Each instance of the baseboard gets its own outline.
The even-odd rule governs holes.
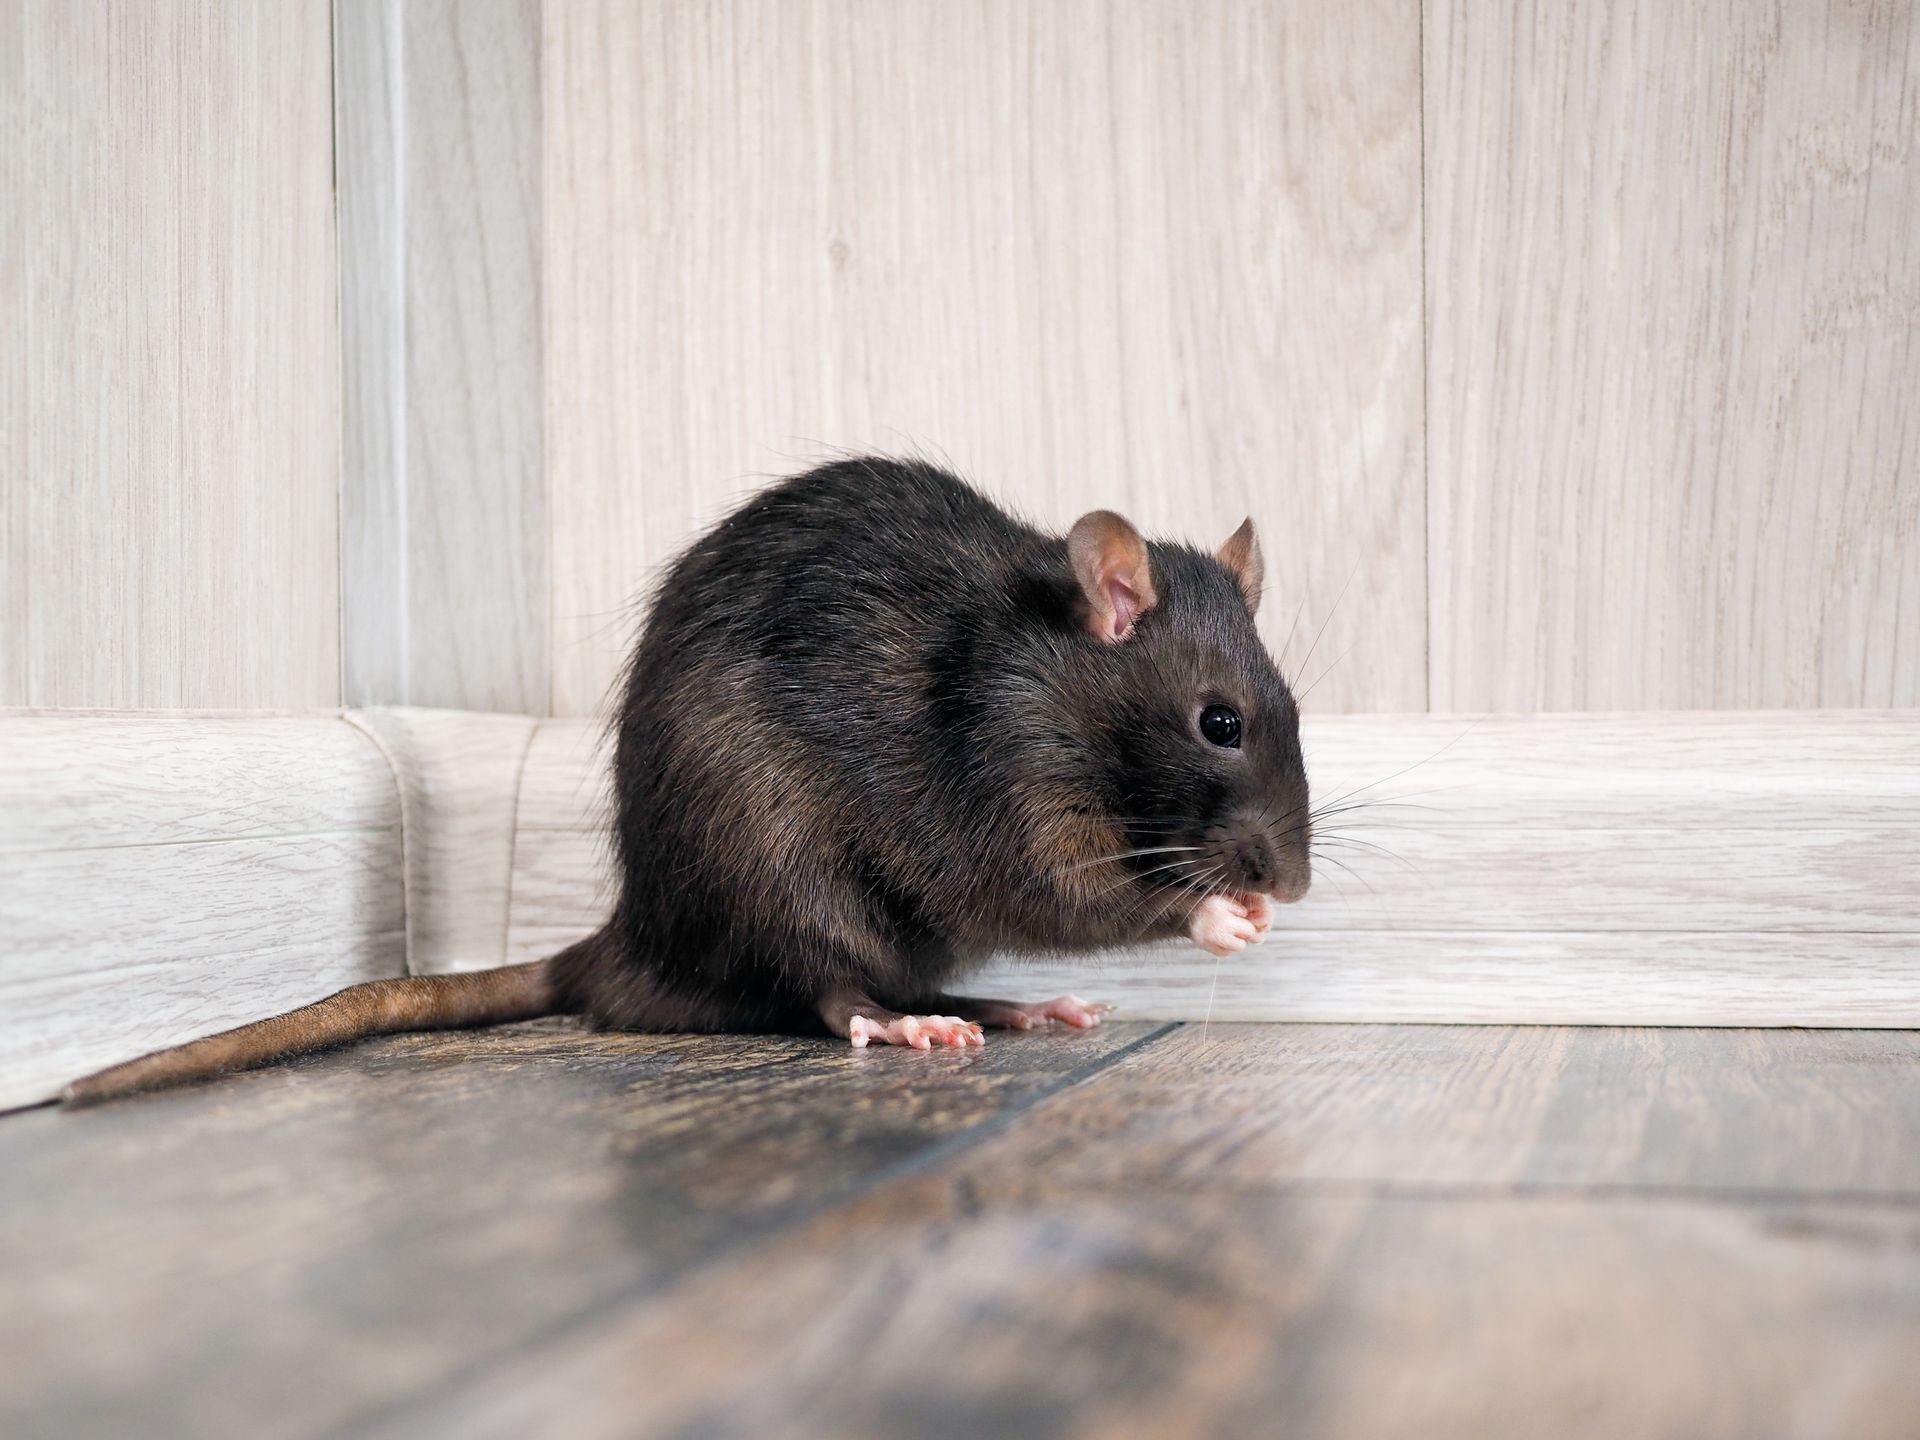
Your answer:
[[[0,712],[0,1110],[44,1101],[67,1081],[101,1066],[297,1007],[358,981],[404,973],[401,804],[392,772],[374,743],[336,714],[281,715],[17,712]]]
[[[1284,912],[1267,944],[1220,963],[1187,945],[1160,945],[1074,958],[1004,958],[981,980],[1022,996],[1073,990],[1115,1002],[1137,1018],[1172,1019],[1920,1027],[1920,712],[1683,712],[1519,717],[1327,716],[1310,719],[1304,735],[1316,803],[1353,807],[1328,820],[1314,892]],[[532,960],[593,929],[610,899],[603,844],[605,754],[589,721],[543,721],[528,751],[518,804],[507,956]]]
[[[1333,806],[1313,893],[1283,912],[1267,944],[1223,962],[1176,944],[1070,958],[1001,959],[981,981],[1025,997],[1072,990],[1112,1001],[1137,1018],[1920,1027],[1920,712],[1689,713],[1518,717],[1315,717],[1304,734],[1316,802]],[[356,979],[532,960],[595,928],[607,909],[605,749],[592,721],[398,711],[340,715],[0,713],[0,1108],[42,1099],[79,1071],[290,1008]]]
[[[1126,1017],[1213,1022],[1244,1021],[1581,1024],[1866,1028],[1920,1028],[1920,944],[1902,934],[1753,932],[1731,935],[1635,932],[1377,932],[1289,930],[1268,944],[1225,961],[1173,944],[1082,957],[1010,957],[994,964],[978,985],[1023,994],[1075,993],[1116,1004]]]

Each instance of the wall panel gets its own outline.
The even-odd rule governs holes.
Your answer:
[[[191,5],[106,4],[95,0],[5,0],[0,18],[0,296],[10,320],[0,365],[6,436],[0,439],[0,703],[48,706],[325,706],[339,701],[337,494],[338,364],[331,172],[328,6],[325,0],[212,0]]]
[[[1873,4],[1626,0],[1579,6],[1427,0],[1424,26],[1432,701],[1439,710],[1912,705],[1920,703],[1920,425],[1914,418],[1920,335],[1920,10],[1909,0]]]
[[[979,3],[874,0],[674,6],[589,0],[547,6],[545,69],[549,463],[553,501],[555,714],[599,708],[630,632],[624,609],[681,544],[770,475],[799,469],[831,447],[925,448],[1053,527],[1098,504],[1129,510],[1145,527],[1218,543],[1248,510],[1260,519],[1274,572],[1263,621],[1276,647],[1303,603],[1291,667],[1327,620],[1307,677],[1340,660],[1313,700],[1329,708],[1420,709],[1426,702],[1421,407],[1419,14],[1414,4]]]
[[[341,482],[345,702],[354,705],[420,705],[544,714],[548,701],[548,534],[542,442],[540,0],[338,0],[335,12],[345,443]]]

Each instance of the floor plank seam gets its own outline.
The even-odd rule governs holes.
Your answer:
[[[383,1432],[414,1415],[426,1416],[440,1399],[458,1393],[473,1381],[493,1372],[504,1354],[526,1354],[553,1348],[638,1299],[665,1297],[695,1277],[765,1248],[835,1210],[858,1205],[890,1186],[918,1179],[954,1156],[969,1151],[1043,1104],[1076,1090],[1129,1057],[1181,1030],[1188,1022],[1172,1021],[1161,1025],[1079,1069],[1063,1075],[1058,1082],[978,1124],[887,1166],[843,1193],[799,1208],[751,1229],[686,1265],[635,1285],[620,1288],[588,1306],[469,1363],[415,1394],[376,1408],[326,1432],[337,1440]]]
[[[1160,1174],[1152,1176],[1129,1175],[1126,1180],[1133,1193],[1153,1192],[1170,1196],[1204,1194],[1243,1198],[1317,1198],[1441,1204],[1516,1201],[1598,1204],[1617,1202],[1683,1202],[1757,1209],[1780,1205],[1814,1205],[1920,1211],[1920,1191],[1879,1191],[1673,1183],[1521,1181],[1488,1183],[1377,1180],[1343,1177],[1277,1177],[1271,1180],[1210,1176],[1188,1178]],[[1094,1195],[1110,1193],[1116,1188],[1113,1178],[1074,1179],[1051,1175],[1047,1186],[1051,1195]],[[965,1208],[973,1212],[986,1208],[979,1187],[970,1183]]]

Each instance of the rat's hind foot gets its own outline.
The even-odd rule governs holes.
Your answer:
[[[1070,994],[1039,1002],[1027,1003],[956,996],[942,996],[938,1003],[953,1009],[968,1019],[990,1028],[1025,1030],[1056,1022],[1083,1029],[1096,1027],[1105,1015],[1112,1013],[1113,1007],[1105,1004],[1089,1003]]]
[[[985,1045],[981,1026],[954,1016],[930,1015],[900,1015],[881,1011],[877,1016],[856,1014],[849,1017],[848,1037],[854,1048],[865,1048],[871,1043],[906,1046],[924,1050],[940,1047],[962,1048]]]
[[[1215,894],[1196,906],[1189,919],[1187,934],[1210,953],[1222,957],[1236,953],[1265,938],[1270,928],[1274,912],[1270,899],[1262,894]]]
[[[936,1048],[966,1048],[985,1044],[981,1027],[953,1014],[904,1015],[879,1005],[863,993],[850,989],[838,991],[823,998],[817,1006],[820,1017],[832,1032],[849,1040],[855,1048],[865,1048],[870,1044],[898,1045],[925,1050]]]

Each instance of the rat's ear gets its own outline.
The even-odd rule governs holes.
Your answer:
[[[1216,553],[1216,558],[1235,576],[1250,614],[1257,611],[1264,580],[1264,560],[1252,519],[1248,516]]]
[[[1098,638],[1114,644],[1127,638],[1137,617],[1158,603],[1144,540],[1127,520],[1112,511],[1092,511],[1079,519],[1068,535],[1068,558],[1088,606],[1085,627]]]

